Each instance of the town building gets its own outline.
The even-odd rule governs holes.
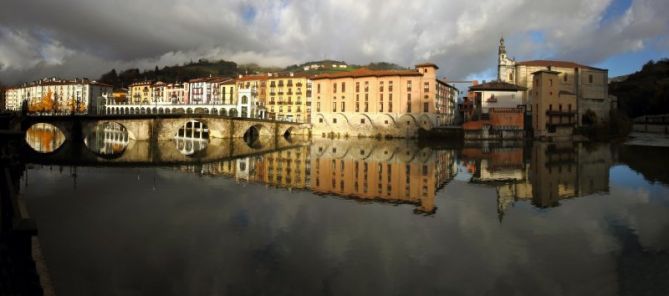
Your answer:
[[[322,136],[405,137],[416,137],[419,129],[429,130],[434,127],[452,124],[455,117],[455,100],[457,96],[457,89],[437,78],[437,65],[428,63],[416,65],[415,70],[378,70],[362,69],[317,75],[311,78],[314,91],[312,98],[312,134]]]
[[[236,115],[228,114],[234,117],[240,116],[242,117],[263,118],[267,118],[266,102],[267,98],[267,85],[268,75],[247,75],[245,76],[240,76],[236,81],[236,98],[234,111]]]
[[[220,88],[220,84],[228,80],[227,78],[219,77],[207,77],[205,78],[200,78],[192,79],[188,82],[189,84],[189,99],[188,104],[198,104],[207,105],[220,104],[221,99],[219,94]]]
[[[127,87],[129,88],[130,102],[132,104],[148,104],[152,103],[153,99],[152,95],[153,95],[151,87],[153,83],[150,81],[142,81],[138,82],[134,82]]]
[[[21,109],[21,102],[19,98],[19,89],[14,87],[10,87],[4,90],[5,102],[4,109],[10,111],[16,111]]]
[[[286,74],[273,74],[268,77],[269,99],[267,106],[269,114],[269,118],[281,121],[302,122],[308,123],[311,119],[311,80],[305,74],[299,74],[290,73]]]
[[[473,96],[472,100],[468,100],[469,106],[466,108],[472,112],[466,116],[464,116],[469,120],[463,123],[463,128],[465,139],[497,139],[520,138],[524,137],[525,131],[525,106],[522,100],[525,88],[513,84],[500,81],[494,81],[485,83],[474,85],[468,89]]]
[[[112,87],[106,84],[86,79],[63,80],[56,78],[46,78],[41,80],[23,84],[12,88],[7,91],[5,95],[7,96],[6,107],[8,110],[17,111],[21,110],[25,104],[28,112],[35,113],[63,114],[67,113],[92,114],[103,112],[106,100],[112,96]]]
[[[122,103],[127,103],[128,101],[128,91],[130,91],[126,88],[121,88],[119,89],[114,89],[112,93],[113,103],[117,104]]]
[[[503,37],[501,38],[498,50],[498,80],[526,88],[522,102],[528,106],[527,111],[529,115],[534,113],[532,108],[536,103],[531,101],[533,89],[533,74],[542,70],[555,71],[557,78],[554,82],[560,91],[572,93],[576,96],[576,103],[573,107],[577,114],[577,125],[592,123],[603,123],[609,120],[610,112],[613,104],[608,94],[608,70],[567,61],[541,60],[517,61],[508,57]]]
[[[303,70],[306,71],[314,70],[327,69],[347,69],[348,65],[343,61],[322,60],[324,61],[310,62],[303,65]]]
[[[188,97],[189,89],[188,83],[170,83],[165,86],[164,90],[166,99],[167,102],[171,104],[184,104],[188,101]]]
[[[576,114],[577,100],[576,94],[562,89],[559,85],[560,83],[560,72],[545,70],[541,70],[533,73],[533,86],[530,95],[530,102],[532,102],[532,124],[533,132],[535,137],[567,138],[573,135],[574,128],[577,124]]]

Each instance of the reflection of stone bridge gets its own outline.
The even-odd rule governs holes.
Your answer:
[[[298,138],[287,139],[283,137],[260,138],[258,145],[250,146],[242,139],[238,138],[228,139],[214,139],[202,150],[192,155],[183,155],[177,145],[177,140],[161,141],[129,141],[128,145],[124,151],[118,155],[112,156],[99,155],[86,147],[82,141],[65,141],[62,146],[52,153],[39,153],[28,147],[23,150],[23,159],[25,163],[53,165],[100,166],[161,166],[186,165],[230,160],[298,147],[306,144],[308,142]]]
[[[214,115],[198,114],[164,114],[159,117],[152,115],[117,115],[73,116],[28,116],[23,119],[22,129],[26,130],[34,124],[42,122],[51,124],[59,128],[65,135],[67,139],[82,138],[95,129],[96,125],[106,122],[118,123],[127,129],[129,138],[135,140],[171,140],[175,138],[179,129],[183,127],[187,122],[194,120],[204,123],[207,127],[211,138],[242,138],[248,131],[263,137],[272,137],[288,135],[304,135],[308,134],[309,125],[300,123],[275,121],[260,119],[223,117]]]

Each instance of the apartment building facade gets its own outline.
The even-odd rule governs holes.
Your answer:
[[[418,65],[412,70],[378,70],[360,69],[348,72],[339,72],[319,75],[312,77],[313,94],[312,99],[312,134],[320,136],[407,137],[416,137],[419,129],[429,130],[434,127],[452,124],[455,117],[455,102],[458,90],[437,78],[437,65],[427,63]]]

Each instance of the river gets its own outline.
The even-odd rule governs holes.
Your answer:
[[[665,295],[669,294],[669,181],[667,148],[630,146],[609,143],[475,142],[438,144],[399,140],[351,139],[286,139],[246,144],[243,140],[202,141],[202,136],[162,143],[136,143],[111,126],[81,145],[69,145],[57,133],[43,127],[28,134],[29,145],[23,146],[19,191],[35,224],[50,281],[58,295],[526,295]]]

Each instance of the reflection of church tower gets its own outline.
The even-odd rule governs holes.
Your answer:
[[[515,61],[509,58],[508,58],[504,42],[504,38],[502,36],[500,39],[500,44],[498,48],[498,73],[497,80],[515,84],[514,80],[515,78],[514,71]]]

